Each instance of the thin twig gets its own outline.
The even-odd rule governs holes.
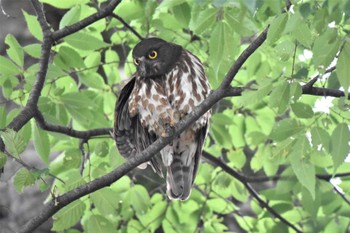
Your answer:
[[[31,166],[26,163],[21,159],[14,156],[7,151],[5,149],[4,153],[9,157],[13,159],[18,163],[20,164],[28,170],[31,171],[39,171],[41,170],[33,166]],[[58,180],[64,184],[66,183],[63,180],[56,176],[50,173],[47,173],[47,175]]]
[[[335,185],[330,182],[333,187],[333,189],[345,202],[349,205],[350,205],[350,201],[349,198],[347,198],[343,192]]]
[[[317,75],[311,79],[308,83],[306,83],[303,87],[306,89],[312,88],[313,86],[320,77],[320,74]],[[333,72],[336,68],[336,66],[331,66],[333,67],[328,67],[330,68],[326,69],[323,75],[325,75],[325,74]]]
[[[12,17],[5,11],[3,7],[2,0],[0,0],[0,7],[3,14],[8,18]]]
[[[124,25],[124,27],[125,27],[129,30],[137,37],[141,40],[145,39],[133,28],[122,18],[118,15],[114,13],[110,14]]]
[[[228,174],[235,178],[243,184],[249,192],[258,202],[261,207],[264,208],[274,216],[279,219],[279,220],[293,229],[297,232],[303,232],[300,230],[295,226],[283,217],[278,213],[263,200],[247,181],[244,176],[243,176],[231,168],[226,165],[225,163],[211,155],[207,153],[203,153],[203,157],[209,160],[214,163],[218,166]]]

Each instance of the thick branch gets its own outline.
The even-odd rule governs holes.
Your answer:
[[[340,97],[344,97],[345,95],[344,91],[342,91],[337,89],[323,88],[310,86],[306,86],[308,85],[306,84],[302,86],[302,94],[305,95],[322,96],[326,97],[326,96],[330,97],[334,97],[338,98]],[[241,96],[243,91],[246,89],[242,87],[233,87],[229,86],[225,91],[224,97],[228,97]],[[350,100],[350,96],[349,94],[349,98]]]
[[[38,100],[41,94],[42,89],[44,84],[47,71],[50,52],[52,42],[50,29],[46,21],[42,7],[41,3],[38,2],[38,0],[30,0],[37,14],[39,22],[43,32],[44,36],[41,51],[41,57],[39,63],[39,69],[36,80],[30,93],[28,101],[24,109],[11,121],[7,127],[15,130],[16,131],[20,130],[34,115],[34,111],[37,107]]]
[[[104,135],[109,135],[112,130],[111,128],[99,128],[86,131],[83,131],[75,130],[69,127],[47,123],[44,118],[44,117],[40,111],[35,112],[35,119],[39,127],[47,131],[53,132],[60,133],[76,138],[78,138],[86,140],[90,139],[92,137]]]

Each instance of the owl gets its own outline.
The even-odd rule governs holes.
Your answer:
[[[167,42],[158,38],[144,39],[135,46],[132,53],[134,63],[137,70],[135,74],[127,84],[123,87],[116,103],[115,113],[114,136],[119,153],[126,158],[137,155],[159,138],[167,135],[167,129],[173,126],[191,112],[198,105],[207,98],[210,92],[210,87],[201,62],[197,57],[177,44]],[[187,200],[190,194],[199,165],[204,141],[207,135],[211,113],[208,111],[193,124],[175,138],[148,162],[139,166],[139,168],[144,168],[149,164],[161,177],[166,172],[167,194],[170,199]]]

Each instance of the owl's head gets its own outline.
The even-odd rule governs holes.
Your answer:
[[[165,74],[169,72],[174,66],[174,65],[179,58],[182,50],[181,46],[171,43],[169,43],[161,39],[157,38],[148,38],[144,39],[135,46],[132,53],[134,64],[136,65],[138,74],[142,77],[151,77],[160,76]]]

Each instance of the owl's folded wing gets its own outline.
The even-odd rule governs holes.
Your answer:
[[[149,133],[147,129],[143,128],[139,119],[139,115],[138,114],[133,117],[130,117],[129,110],[129,98],[131,94],[135,84],[135,77],[133,77],[123,88],[120,94],[116,103],[115,110],[114,136],[118,150],[123,157],[128,158],[136,155],[140,153],[150,145],[157,139],[156,135]],[[156,155],[151,159],[150,164],[156,173],[163,177],[162,171],[161,164],[159,160],[159,156]]]

